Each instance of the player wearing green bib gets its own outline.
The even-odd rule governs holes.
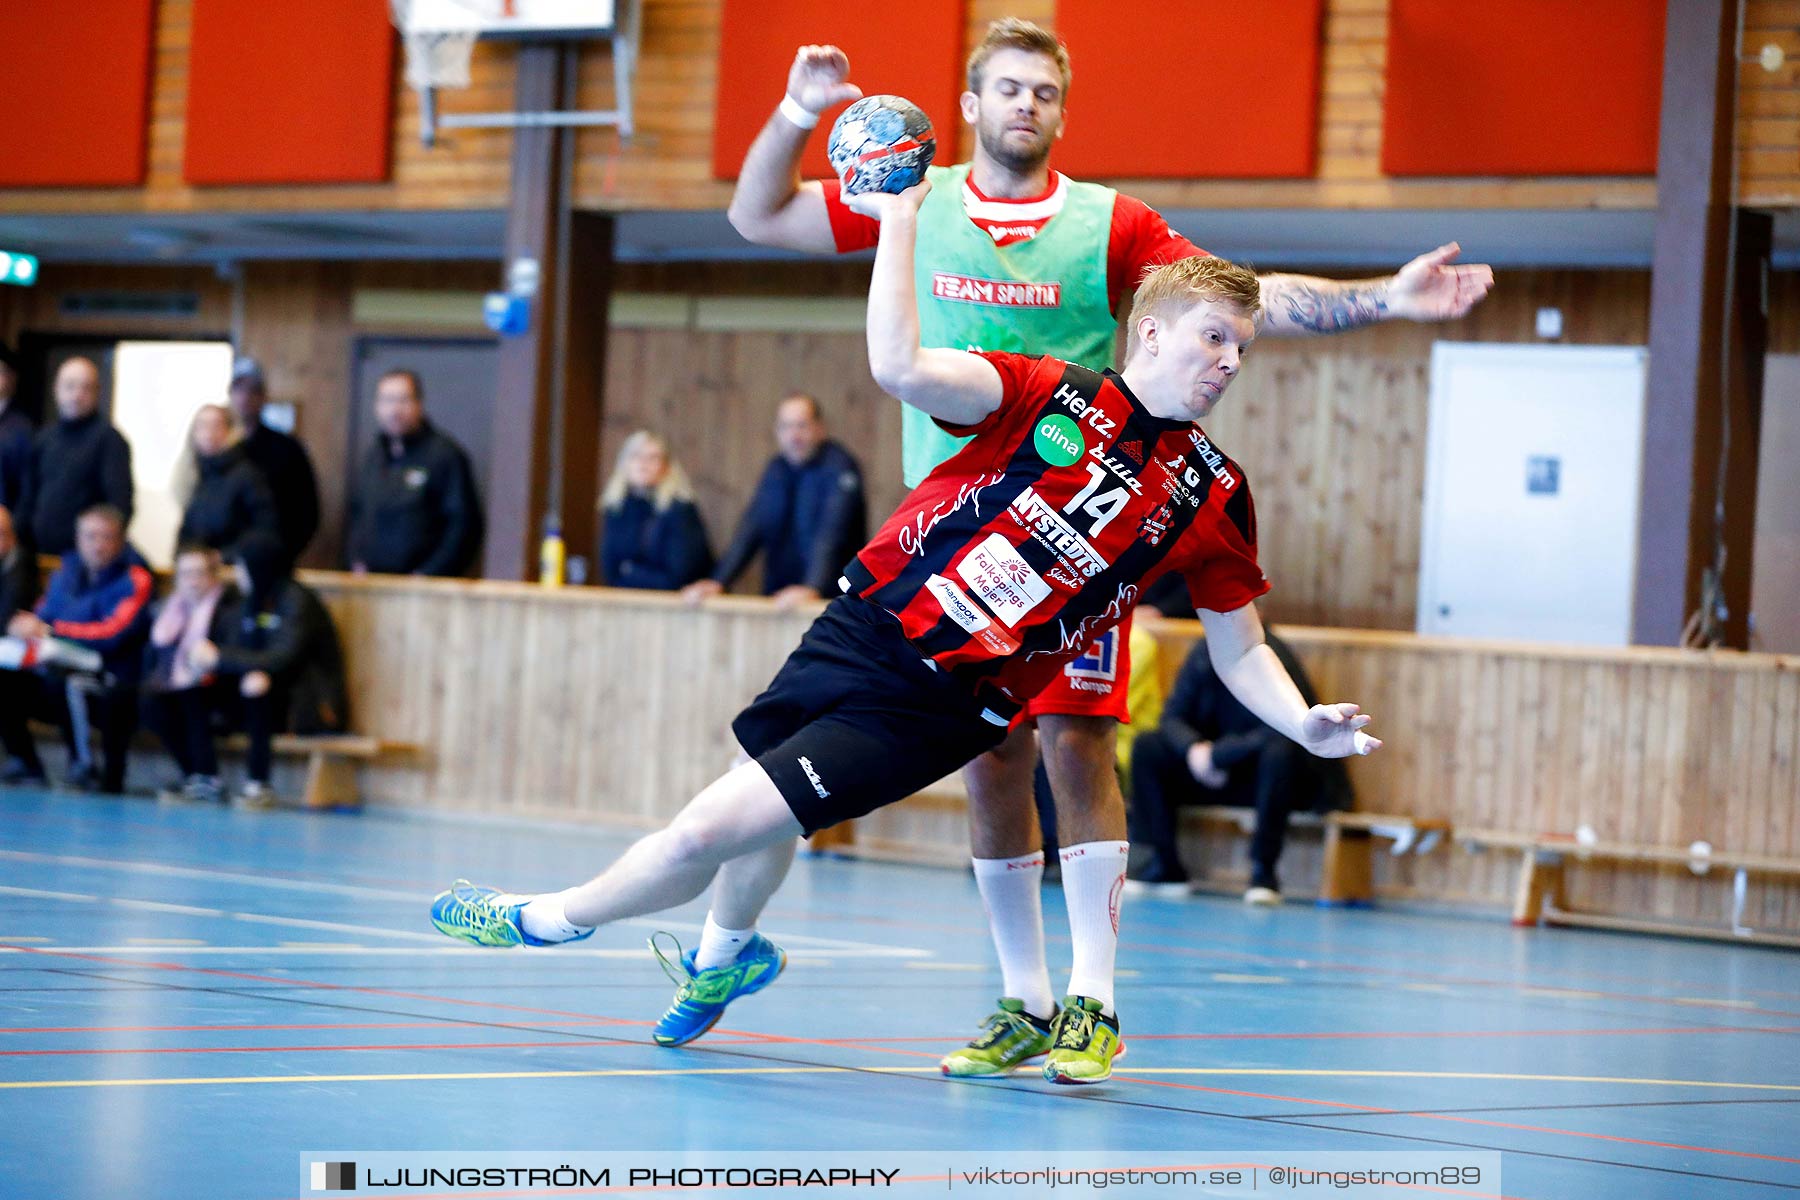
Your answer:
[[[1148,269],[1205,251],[1174,232],[1154,209],[1109,188],[1070,180],[1049,168],[1049,152],[1062,133],[1070,74],[1067,53],[1051,34],[1027,21],[997,21],[971,55],[960,112],[977,136],[971,162],[930,171],[932,187],[919,212],[915,281],[923,346],[1049,355],[1097,368],[1112,364],[1117,312]],[[1123,628],[1068,666],[1060,680],[1029,703],[1056,799],[1074,956],[1070,982],[1060,1009],[1050,988],[1041,918],[1042,840],[1030,794],[1035,752],[1030,721],[963,772],[970,800],[971,851],[1002,968],[1005,995],[977,1038],[942,1061],[946,1075],[992,1075],[1047,1054],[1046,1075],[1059,1082],[1096,1082],[1109,1076],[1114,1048],[1088,1036],[1094,1011],[1112,1017],[1118,907],[1126,861],[1125,812],[1113,765],[1116,723],[1123,719],[1129,666]],[[801,182],[798,162],[820,112],[859,95],[842,50],[816,45],[799,48],[784,97],[746,156],[729,213],[735,227],[753,242],[822,254],[875,247],[880,225],[846,205],[836,182]],[[1333,333],[1392,318],[1439,320],[1462,316],[1492,285],[1491,269],[1454,263],[1454,244],[1418,257],[1391,277],[1354,282],[1280,274],[1260,277],[1265,334]],[[961,443],[910,407],[905,414],[904,480],[913,487]],[[1074,413],[1058,444],[1068,446],[1089,436]],[[722,897],[739,916],[752,908],[741,894]]]

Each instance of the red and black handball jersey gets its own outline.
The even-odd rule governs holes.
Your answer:
[[[1001,374],[1005,395],[999,408],[976,426],[945,428],[973,439],[915,489],[846,570],[846,589],[893,613],[919,652],[978,691],[986,683],[1017,703],[1035,695],[1102,633],[1122,620],[1149,586],[1169,571],[1183,576],[1195,608],[1232,611],[1264,594],[1269,586],[1257,563],[1254,506],[1245,473],[1193,423],[1158,419],[1144,410],[1115,372],[1099,373],[1055,358],[981,352]]]

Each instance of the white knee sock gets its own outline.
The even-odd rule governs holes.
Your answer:
[[[569,940],[587,932],[589,927],[578,926],[567,919],[565,903],[571,889],[562,892],[543,894],[530,899],[520,911],[519,920],[526,933],[543,941],[557,942]]]
[[[1022,1000],[1027,1013],[1046,1018],[1054,1015],[1057,1005],[1049,983],[1041,907],[1041,892],[1044,860],[1041,851],[1006,859],[972,859],[1002,971],[1005,995]]]
[[[734,930],[725,929],[718,925],[709,911],[696,952],[696,970],[704,970],[733,962],[754,934],[754,929]]]
[[[1129,843],[1122,841],[1106,841],[1063,847],[1061,851],[1063,886],[1070,921],[1073,958],[1068,994],[1091,997],[1101,1001],[1106,1012],[1113,1013],[1114,972],[1118,937],[1118,921]]]

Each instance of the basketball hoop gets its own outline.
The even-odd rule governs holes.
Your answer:
[[[394,23],[402,33],[406,54],[406,81],[411,87],[422,92],[439,87],[464,88],[470,85],[470,63],[475,42],[486,21],[503,8],[492,0],[390,0]],[[429,19],[421,20],[421,9],[429,9]]]

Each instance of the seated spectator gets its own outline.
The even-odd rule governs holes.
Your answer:
[[[379,435],[360,466],[351,501],[347,563],[357,572],[451,576],[468,575],[480,548],[483,518],[470,461],[462,447],[425,420],[423,384],[411,370],[395,370],[383,375],[378,382],[374,407]]]
[[[0,341],[0,506],[10,511],[16,509],[22,497],[35,428],[30,416],[19,407],[16,394],[19,376],[17,360],[9,346]]]
[[[866,535],[866,506],[859,464],[844,448],[829,439],[816,399],[798,392],[785,398],[778,407],[775,430],[778,452],[766,468],[732,542],[711,578],[693,583],[683,591],[690,603],[722,592],[744,572],[759,552],[764,554],[763,591],[784,606],[837,594],[841,571],[861,547]]]
[[[88,358],[74,357],[65,361],[57,372],[53,388],[58,420],[37,433],[26,462],[26,481],[16,516],[20,537],[38,553],[62,556],[74,549],[77,517],[97,505],[109,505],[122,514],[128,526],[133,510],[134,490],[129,443],[100,411],[100,369]]]
[[[286,731],[302,734],[341,732],[348,728],[347,686],[341,649],[330,615],[316,594],[292,577],[283,544],[272,535],[255,532],[240,541],[235,567],[238,596],[222,619],[214,621],[221,640],[200,642],[191,655],[197,668],[213,675],[237,697],[237,723],[250,738],[247,781],[235,800],[241,807],[268,808],[277,802],[270,787],[273,734]]]
[[[243,435],[231,410],[221,405],[202,405],[192,420],[183,467],[191,473],[192,483],[176,545],[205,546],[229,555],[243,535],[254,530],[279,535],[278,517],[268,484],[243,450]]]
[[[27,716],[35,688],[33,678],[23,670],[0,667],[0,741],[8,758],[0,773],[0,783],[19,784],[43,781],[42,768],[27,729]],[[36,556],[19,543],[10,510],[0,505],[0,632],[8,629],[16,614],[29,613],[38,596],[39,577]]]
[[[246,431],[242,446],[248,460],[260,470],[272,493],[277,513],[278,528],[290,564],[298,562],[319,525],[319,502],[316,477],[308,453],[299,440],[264,423],[263,414],[268,398],[266,379],[260,364],[252,357],[239,357],[234,363],[229,392],[231,406]]]
[[[157,612],[150,633],[143,690],[144,723],[161,737],[182,774],[179,789],[168,789],[193,802],[218,803],[224,799],[213,736],[216,713],[232,709],[231,691],[221,688],[214,675],[196,666],[194,652],[200,644],[218,639],[230,612],[228,589],[221,572],[219,551],[209,546],[186,544],[177,551],[174,567],[174,587]]]
[[[604,525],[597,556],[603,584],[608,587],[678,590],[710,573],[714,561],[688,479],[680,466],[671,461],[666,440],[642,430],[631,434],[622,446],[613,472],[599,497]]]
[[[1131,843],[1149,850],[1148,859],[1133,867],[1128,876],[1137,883],[1186,890],[1188,877],[1177,850],[1177,808],[1183,804],[1254,806],[1257,817],[1250,847],[1252,870],[1246,903],[1276,905],[1282,900],[1276,869],[1291,812],[1348,808],[1352,799],[1348,777],[1340,760],[1316,758],[1264,723],[1236,700],[1217,677],[1203,641],[1198,641],[1189,654],[1168,697],[1158,727],[1139,732],[1132,747],[1132,785],[1129,809]],[[1267,628],[1266,640],[1310,705],[1318,702],[1309,679],[1285,642]]]
[[[153,578],[142,557],[125,541],[126,518],[116,507],[100,504],[85,510],[76,521],[76,551],[64,557],[35,613],[17,613],[8,624],[9,635],[30,640],[54,637],[98,653],[101,672],[58,679],[37,671],[27,710],[60,724],[70,753],[69,786],[118,794],[123,790],[129,741],[135,727],[138,705],[136,693],[148,630]],[[92,760],[88,731],[97,725],[102,736],[103,760],[98,770]]]

